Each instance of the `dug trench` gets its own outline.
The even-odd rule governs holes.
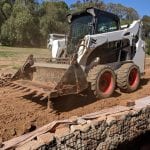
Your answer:
[[[111,98],[103,99],[95,99],[93,95],[87,91],[86,91],[80,95],[74,95],[66,96],[52,100],[53,106],[53,111],[52,109],[48,110],[46,108],[47,103],[43,101],[39,103],[37,103],[36,99],[29,99],[29,97],[24,97],[23,93],[17,91],[9,87],[6,87],[0,88],[0,137],[2,137],[2,141],[5,141],[34,130],[54,120],[56,120],[68,118],[72,116],[80,116],[101,110],[102,109],[118,105],[125,105],[129,101],[133,101],[140,98],[150,95],[150,71],[147,67],[146,69],[146,73],[142,78],[141,83],[139,88],[136,92],[132,93],[121,93],[119,89],[116,89],[115,93],[114,94]]]

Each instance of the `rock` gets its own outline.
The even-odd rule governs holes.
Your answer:
[[[102,121],[106,120],[107,117],[106,116],[102,116],[96,119],[100,122],[104,122]]]
[[[137,117],[139,114],[139,112],[134,110],[132,112],[132,116],[135,117]]]
[[[92,129],[96,129],[99,128],[99,124],[100,125],[98,121],[98,120],[89,121],[88,119],[87,124],[89,124],[90,125]]]
[[[78,116],[73,116],[69,118],[69,121],[73,122],[77,122]]]
[[[110,116],[111,117],[108,117],[106,121],[108,125],[111,125],[116,122],[116,119],[115,118]]]
[[[128,101],[126,104],[127,107],[131,107],[135,105],[135,101]]]
[[[107,118],[108,117],[105,116],[97,118],[97,120],[99,124],[100,125],[104,123],[104,121],[105,123]]]
[[[71,128],[71,132],[74,132],[80,130],[82,127],[82,125],[71,125],[70,130]]]
[[[82,125],[80,129],[80,131],[85,132],[87,132],[90,128],[91,127],[90,124],[84,124],[86,125]]]
[[[43,134],[38,136],[37,139],[40,143],[47,144],[52,141],[54,140],[54,134],[48,132],[48,133]]]
[[[70,133],[71,137],[65,141],[66,147],[67,145],[67,150],[70,150],[70,148],[73,149],[71,148],[75,149],[77,147],[75,147],[78,139],[80,139],[79,136],[80,136],[79,132],[73,132],[75,133],[71,134]]]
[[[90,129],[90,125],[89,124],[85,124],[83,125],[72,125],[71,128],[71,132],[78,131],[86,132]]]
[[[108,131],[107,136],[112,137],[116,134],[117,134],[118,130],[117,125],[116,126],[115,124],[111,126]]]
[[[39,141],[35,140],[31,140],[33,141],[30,141],[23,145],[16,147],[15,150],[33,150],[37,149],[41,146],[44,145]]]
[[[57,129],[56,127],[55,136],[57,138],[59,138],[67,135],[70,134],[70,129],[68,125],[63,125],[59,126]]]
[[[77,123],[83,125],[87,123],[87,121],[81,118],[78,118],[77,121]]]
[[[108,150],[108,145],[109,147],[108,143],[102,142],[97,146],[96,150]]]
[[[76,136],[72,133],[66,136],[60,137],[62,138],[58,140],[62,142],[63,142],[63,143],[67,141],[71,141],[69,140],[72,139]]]
[[[96,120],[87,120],[87,124],[91,124]]]
[[[13,128],[10,130],[10,134],[13,136],[17,135],[16,134],[16,132],[15,128]]]

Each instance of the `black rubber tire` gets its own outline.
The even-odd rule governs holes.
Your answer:
[[[139,86],[140,82],[140,74],[139,67],[133,63],[125,63],[127,64],[123,64],[117,71],[117,85],[120,89],[123,92],[130,93],[137,90]],[[132,72],[134,71],[132,70],[136,70],[136,76],[134,77],[130,77]],[[132,80],[133,83],[132,84],[130,80]],[[132,78],[134,79],[129,79]]]
[[[94,67],[89,71],[87,79],[91,86],[91,89],[96,97],[97,98],[106,98],[110,97],[113,93],[115,89],[116,83],[116,77],[115,73],[110,66],[104,65],[98,65]],[[100,87],[101,85],[100,80],[103,75],[104,77],[104,74],[108,74],[112,76],[110,76],[110,83],[104,81],[104,78],[103,81],[101,81],[104,86],[104,83],[107,87],[107,85],[105,84],[109,83],[107,84],[109,84],[107,88],[108,90],[109,88],[108,92],[103,92],[100,88],[102,87]]]

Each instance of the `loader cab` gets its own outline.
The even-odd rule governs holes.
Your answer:
[[[76,53],[78,45],[83,38],[87,35],[99,34],[108,32],[112,32],[120,29],[120,21],[118,17],[119,16],[114,15],[114,14],[103,11],[99,9],[95,8],[91,7],[93,8],[87,8],[86,10],[72,14],[69,14],[68,17],[68,21],[70,24],[70,29],[68,39],[67,53],[69,54]]]

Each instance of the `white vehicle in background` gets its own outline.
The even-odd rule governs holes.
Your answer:
[[[49,34],[48,37],[47,44],[47,48],[51,49],[52,47],[54,39],[55,40],[65,39],[66,35],[64,34],[58,34],[52,33],[54,34]]]
[[[61,54],[63,49],[66,49],[66,39],[67,39],[65,34],[49,34],[47,44],[47,48],[50,49],[51,53],[52,51],[52,58],[55,58],[60,57]]]

